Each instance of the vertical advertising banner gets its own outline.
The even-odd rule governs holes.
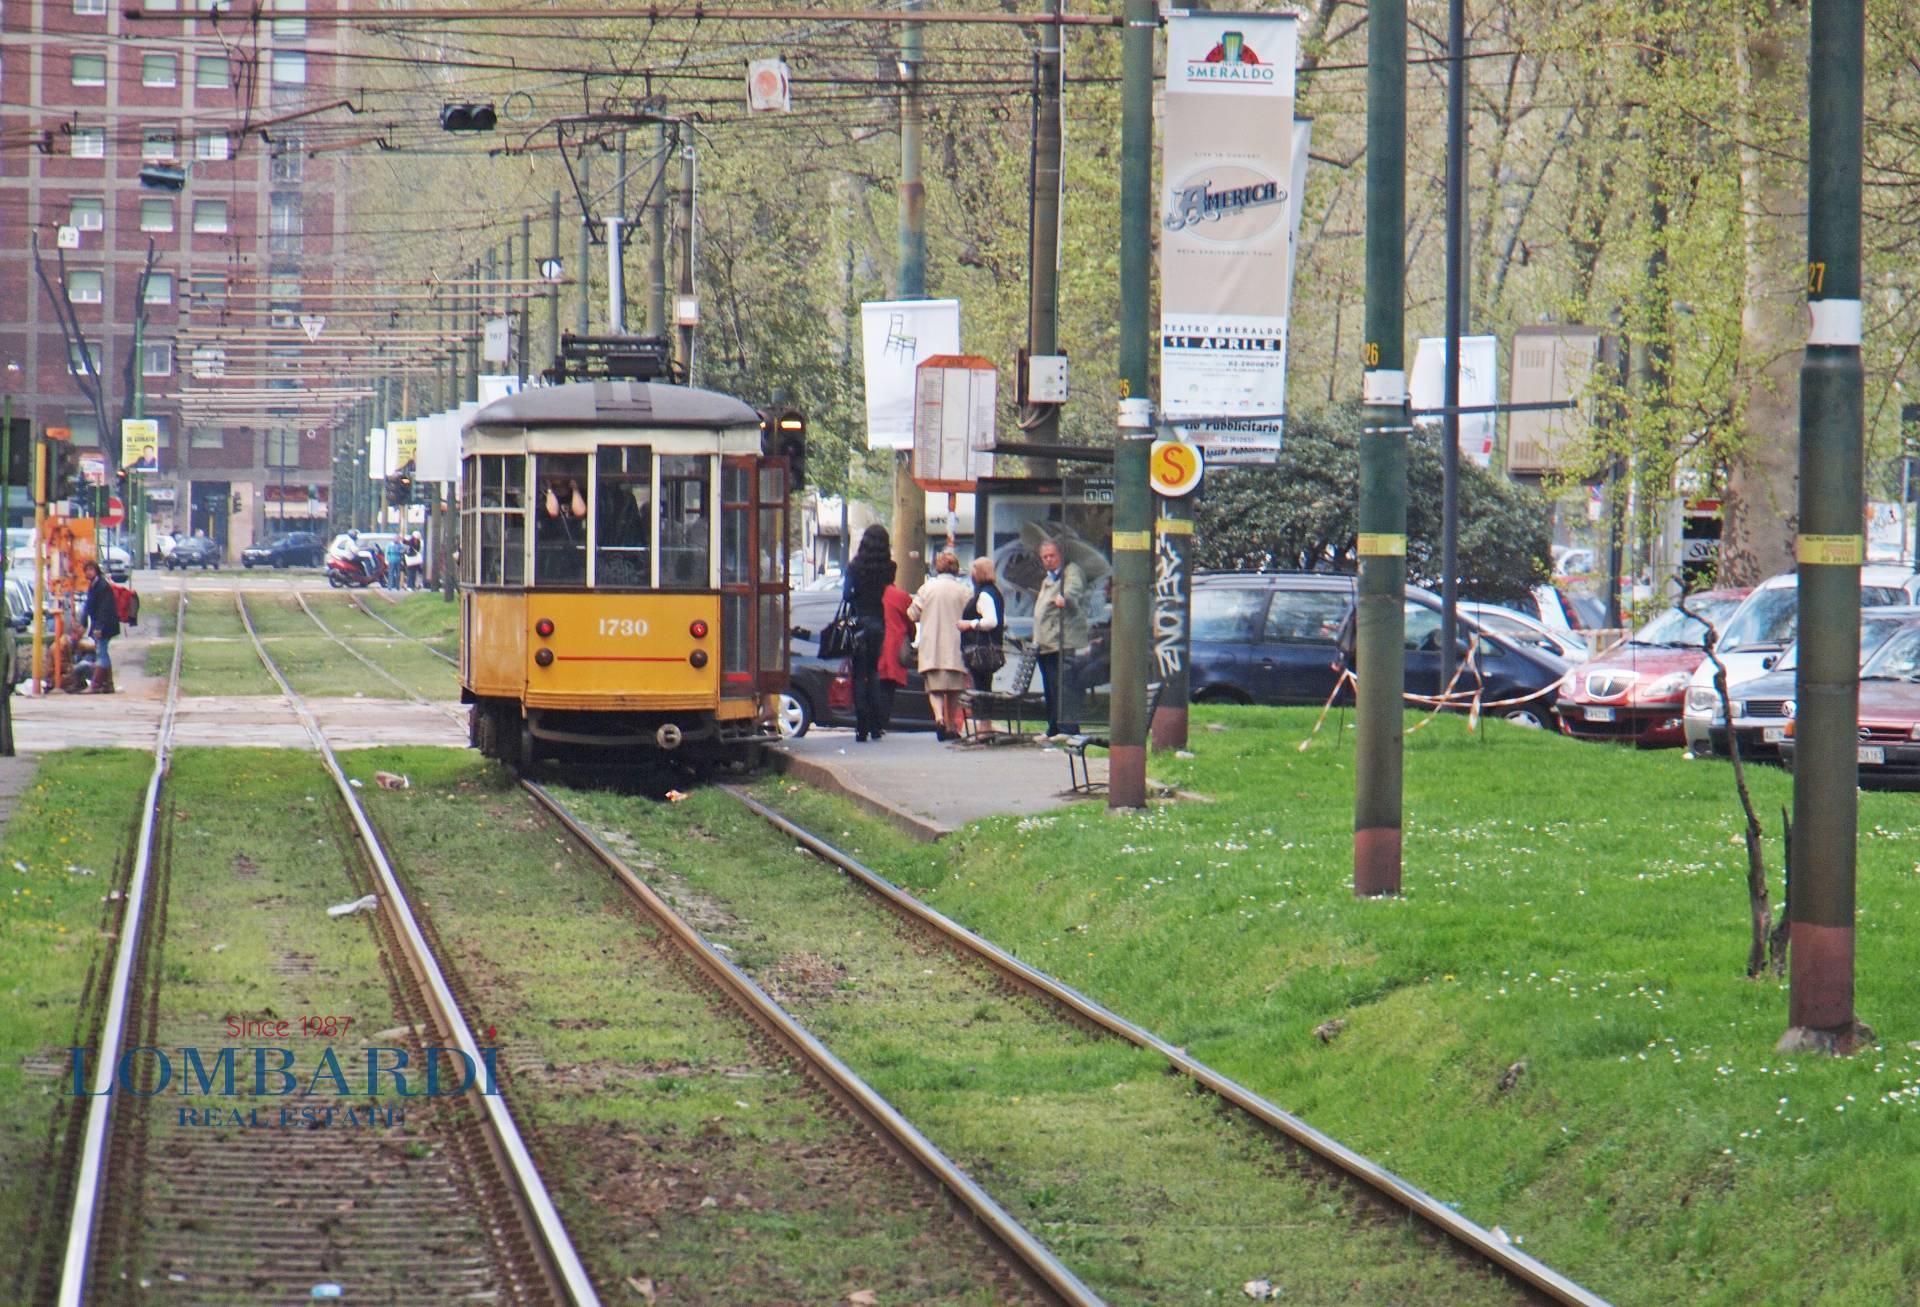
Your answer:
[[[1161,218],[1161,416],[1196,436],[1264,437],[1277,450],[1285,404],[1285,356],[1291,275],[1293,215],[1298,211],[1295,109],[1296,19],[1241,12],[1169,16],[1164,129],[1164,203]]]
[[[934,356],[960,353],[960,305],[956,299],[871,302],[862,304],[863,357],[869,449],[911,449],[914,444],[914,409],[917,365]]]

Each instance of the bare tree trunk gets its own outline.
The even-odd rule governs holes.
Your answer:
[[[1793,566],[1797,518],[1799,366],[1805,335],[1802,305],[1805,225],[1804,168],[1782,127],[1799,121],[1795,107],[1804,96],[1807,61],[1805,4],[1796,0],[1775,0],[1755,7],[1740,49],[1741,101],[1740,144],[1745,270],[1738,394],[1744,421],[1743,440],[1729,467],[1719,573],[1722,585],[1752,585]]]

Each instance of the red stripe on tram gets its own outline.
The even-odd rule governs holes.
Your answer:
[[[556,655],[556,661],[593,661],[679,663],[685,660],[680,657],[636,656],[606,656]]]

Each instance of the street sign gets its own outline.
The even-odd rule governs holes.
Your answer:
[[[302,328],[308,340],[313,343],[318,340],[325,328],[327,320],[324,315],[302,315],[299,320]]]
[[[502,316],[488,319],[485,324],[481,358],[486,362],[504,364],[511,362],[511,327],[509,318]]]
[[[755,112],[791,112],[791,85],[788,67],[782,58],[769,58],[750,61],[748,65],[747,87],[749,108]]]
[[[1205,461],[1198,447],[1180,441],[1162,439],[1153,442],[1150,452],[1150,483],[1155,493],[1168,498],[1184,497],[1200,485]]]
[[[57,230],[57,247],[62,250],[80,248],[81,240],[79,227],[71,225],[60,225]]]
[[[562,280],[564,275],[564,261],[559,258],[542,259],[539,265],[539,270],[543,279],[550,282],[558,282]]]
[[[105,455],[100,453],[81,453],[78,460],[83,479],[88,485],[103,486],[107,483],[107,461]]]
[[[120,526],[125,521],[125,506],[123,501],[118,495],[109,497],[107,510],[98,520],[101,525],[111,528]]]

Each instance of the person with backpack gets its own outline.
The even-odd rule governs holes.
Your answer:
[[[90,560],[84,564],[83,571],[88,580],[81,616],[81,627],[89,632],[95,645],[93,674],[87,693],[114,693],[114,687],[109,649],[110,641],[121,633],[119,603],[112,586],[96,562]]]

